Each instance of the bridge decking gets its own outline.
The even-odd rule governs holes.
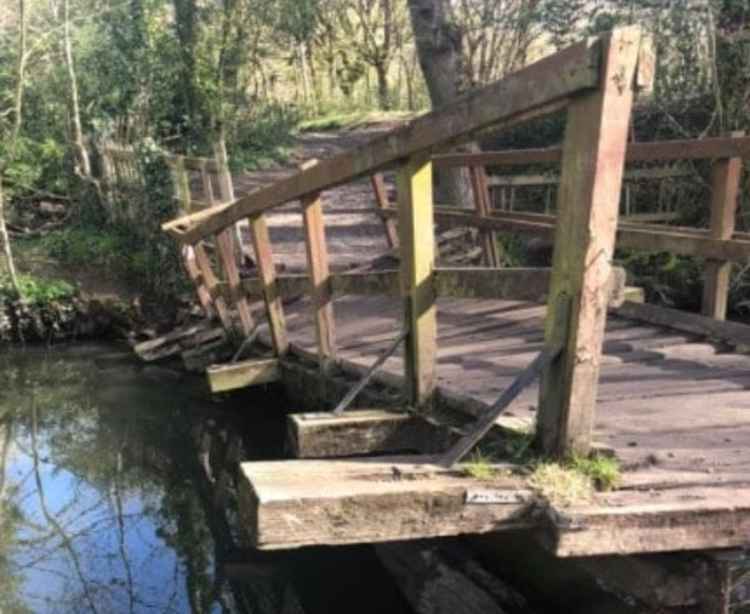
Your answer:
[[[242,465],[242,510],[252,512],[246,524],[257,547],[274,549],[321,543],[350,543],[537,527],[541,538],[559,557],[733,547],[745,544],[750,530],[750,377],[750,356],[727,352],[701,338],[611,315],[608,321],[598,397],[595,440],[612,447],[624,466],[623,482],[617,491],[598,494],[593,500],[567,508],[554,506],[541,512],[522,476],[483,482],[430,465],[430,458],[252,463]],[[491,403],[541,348],[544,306],[514,300],[438,300],[438,374],[441,387]],[[402,306],[396,298],[348,296],[335,300],[339,356],[364,365],[371,363],[399,329]],[[287,309],[290,339],[313,352],[315,344],[306,301]],[[507,412],[531,423],[535,415],[538,387],[533,385]],[[389,358],[383,369],[398,376],[404,372],[401,357]],[[488,490],[489,501],[470,506],[470,492]]]
[[[596,440],[612,447],[625,464],[651,465],[660,470],[702,472],[715,477],[723,472],[739,473],[750,469],[750,356],[731,353],[698,337],[609,315],[598,394]],[[505,300],[439,299],[438,304],[438,385],[491,404],[542,347],[544,306]],[[399,331],[402,307],[396,298],[351,296],[335,300],[339,356],[367,366]],[[314,328],[310,325],[308,305],[300,303],[287,310],[290,339],[312,351],[315,347]],[[538,398],[538,386],[534,385],[523,394],[506,414],[533,421]],[[404,363],[399,355],[387,360],[383,370],[401,375]]]

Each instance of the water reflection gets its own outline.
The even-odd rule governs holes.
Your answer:
[[[33,350],[5,352],[0,359],[0,609],[2,613],[49,612],[260,612],[407,611],[395,588],[387,586],[368,549],[348,549],[265,555],[240,550],[231,495],[226,512],[217,507],[216,486],[232,484],[219,459],[277,454],[284,422],[275,399],[235,397],[231,403],[218,404],[207,395],[203,381],[160,369],[143,369],[112,353],[110,348],[88,347],[52,352]],[[329,572],[337,583],[320,582]]]

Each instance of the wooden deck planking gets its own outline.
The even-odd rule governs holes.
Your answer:
[[[741,465],[750,468],[748,454],[737,454],[736,448],[750,449],[750,432],[745,433],[745,424],[750,425],[750,356],[720,352],[721,348],[689,334],[610,316],[607,325],[599,391],[595,439],[613,446],[625,462],[650,465],[655,458],[664,467],[685,468],[695,463],[704,468]],[[444,388],[491,404],[541,347],[544,307],[517,301],[438,299],[438,385]],[[334,302],[341,357],[367,366],[400,329],[401,307],[395,298],[377,297],[341,297]],[[303,302],[289,309],[291,339],[309,349],[315,348]],[[536,385],[523,393],[507,414],[532,422],[539,399]],[[400,376],[404,372],[400,355],[387,360],[383,370]],[[713,445],[726,437],[727,424],[738,428],[735,445],[727,447]],[[679,432],[679,439],[671,439],[671,431]],[[700,429],[687,440],[687,434]],[[648,435],[663,432],[663,436]]]

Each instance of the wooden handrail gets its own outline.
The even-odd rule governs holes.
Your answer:
[[[542,116],[560,108],[560,103],[599,86],[599,67],[602,61],[602,38],[590,42],[580,43],[531,65],[495,83],[461,98],[452,104],[422,116],[352,151],[339,155],[241,198],[230,205],[216,207],[197,217],[187,216],[163,225],[163,229],[185,243],[191,244],[249,216],[255,215],[297,199],[373,173],[416,154],[427,153],[472,139],[479,132],[499,125],[510,126]]]
[[[713,138],[661,141],[642,143],[630,143],[626,156],[626,162],[663,161],[729,158],[736,157],[746,159],[750,158],[750,137],[719,137]],[[506,166],[536,164],[554,164],[562,161],[562,150],[558,147],[551,148],[527,149],[437,155],[432,159],[436,168],[446,168],[478,165],[485,166]]]

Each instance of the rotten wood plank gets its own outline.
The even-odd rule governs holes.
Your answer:
[[[431,459],[423,457],[386,457],[375,459],[326,460],[302,460],[244,463],[240,465],[238,490],[241,521],[250,545],[265,550],[308,546],[382,542],[498,531],[529,526],[534,497],[521,478],[509,477],[498,471],[498,476],[489,481],[479,481],[459,471],[449,471],[431,463]]]
[[[423,408],[431,404],[436,382],[437,327],[435,302],[436,296],[433,280],[435,261],[435,242],[432,230],[433,218],[433,188],[432,167],[428,158],[412,158],[403,165],[398,174],[399,221],[402,289],[404,300],[404,328],[408,329],[405,346],[405,364],[409,400],[414,407]]]
[[[211,391],[215,393],[229,391],[279,381],[281,377],[278,359],[253,359],[235,363],[225,364],[209,367],[206,372]]]
[[[219,282],[213,270],[210,260],[202,243],[198,243],[193,247],[195,255],[195,261],[206,289],[212,299],[213,305],[225,330],[229,332],[233,331],[234,327],[231,316],[224,297],[219,294]]]
[[[606,41],[602,74],[602,88],[594,93],[579,97],[569,105],[559,196],[551,288],[546,321],[546,338],[552,347],[562,334],[566,344],[559,360],[552,362],[545,371],[541,382],[537,436],[538,444],[545,453],[561,457],[574,453],[586,455],[590,452],[600,363],[607,311],[607,288],[614,252],[620,192],[625,161],[625,153],[634,93],[634,83],[641,38],[641,28],[633,27],[614,31]],[[569,318],[562,321],[558,312],[569,308]]]
[[[242,219],[309,194],[319,192],[350,180],[376,172],[390,164],[413,155],[469,140],[477,132],[501,123],[509,124],[520,117],[526,122],[533,114],[529,109],[543,109],[582,91],[598,87],[600,81],[599,66],[602,55],[601,42],[597,40],[578,44],[539,61],[493,84],[460,98],[454,103],[439,110],[426,114],[356,150],[331,158],[314,167],[244,197],[231,206],[218,207],[198,215],[169,222],[164,228],[185,242],[191,244]]]
[[[743,161],[739,157],[715,161],[712,171],[712,189],[710,231],[711,239],[730,240],[734,233],[740,183]],[[709,260],[705,263],[702,314],[718,320],[726,320],[732,262]],[[737,133],[738,136],[745,133]]]
[[[491,214],[491,201],[487,181],[486,173],[484,167],[474,166],[469,169],[476,213],[483,218]],[[492,268],[498,268],[502,265],[496,237],[494,232],[490,230],[481,230],[480,233],[485,264]]]

